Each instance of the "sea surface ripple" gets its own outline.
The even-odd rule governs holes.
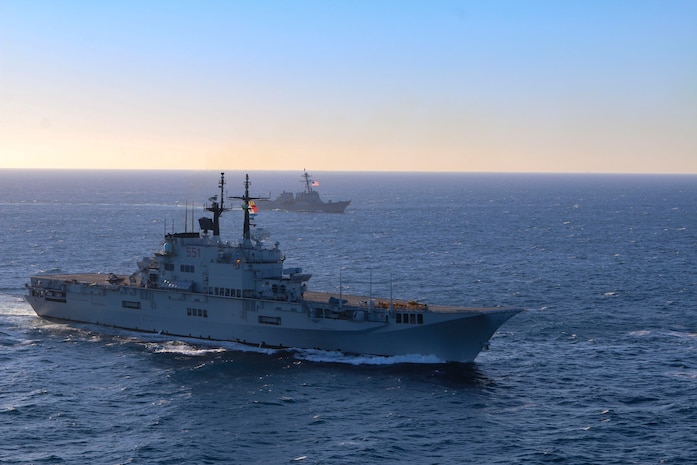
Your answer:
[[[341,285],[350,292],[387,294],[434,303],[521,306],[527,309],[506,323],[473,365],[441,363],[429,357],[368,357],[307,350],[273,351],[41,320],[22,298],[27,277],[41,271],[131,273],[137,260],[159,248],[163,232],[191,228],[191,204],[215,194],[217,172],[65,171],[0,170],[0,462],[4,464],[106,463],[301,464],[429,463],[434,464],[693,464],[697,449],[697,176],[349,173],[315,173],[324,199],[353,201],[343,216],[262,211],[256,220],[286,252],[288,266],[299,266],[312,274],[311,289],[330,291]],[[300,190],[297,173],[250,172],[254,195]],[[241,216],[235,203],[223,222],[223,235],[234,241],[241,233]],[[228,195],[240,194],[244,172],[226,172]]]

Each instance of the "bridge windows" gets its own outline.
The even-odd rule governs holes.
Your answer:
[[[235,297],[240,298],[242,294],[242,290],[238,289],[231,288],[213,287],[208,287],[203,290],[210,295],[225,297]]]

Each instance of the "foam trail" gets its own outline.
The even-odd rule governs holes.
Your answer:
[[[258,353],[270,355],[280,351],[278,350],[251,346],[233,342],[223,341],[208,341],[196,339],[182,338],[172,339],[172,335],[152,335],[146,340],[141,341],[145,343],[146,347],[156,353],[176,353],[185,355],[196,356],[204,355],[212,353],[233,352],[247,352]]]

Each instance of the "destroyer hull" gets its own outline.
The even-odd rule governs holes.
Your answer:
[[[488,308],[441,311],[389,311],[366,318],[360,307],[345,307],[339,313],[320,300],[301,300],[294,302],[245,298],[229,298],[197,293],[145,288],[131,285],[104,285],[44,276],[32,278],[31,292],[25,297],[40,317],[192,338],[234,342],[263,347],[316,349],[349,353],[389,356],[415,354],[432,355],[443,361],[468,363],[473,361],[499,327],[521,309]]]
[[[259,210],[280,210],[302,212],[343,213],[350,203],[350,201],[322,202],[311,202],[295,201],[291,202],[277,201],[267,201],[258,203],[257,206]]]

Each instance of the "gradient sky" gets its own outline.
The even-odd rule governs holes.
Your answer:
[[[314,170],[697,173],[697,0],[389,1],[263,1],[72,1],[0,0],[0,168],[78,168]]]

